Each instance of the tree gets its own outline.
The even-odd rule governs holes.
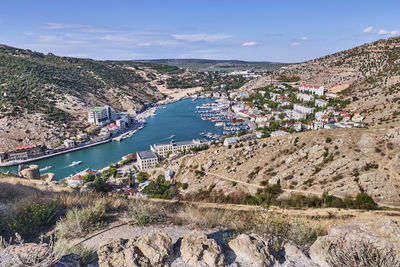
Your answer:
[[[139,172],[137,176],[136,177],[137,181],[140,183],[142,183],[148,180],[149,176],[146,172]]]

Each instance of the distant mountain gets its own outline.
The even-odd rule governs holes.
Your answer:
[[[222,60],[200,59],[155,59],[153,60],[137,60],[140,62],[162,64],[195,70],[208,71],[226,71],[244,69],[272,70],[288,65],[287,63],[283,63],[263,61],[253,61],[231,60]]]

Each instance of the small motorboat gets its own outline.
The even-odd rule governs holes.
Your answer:
[[[40,170],[40,171],[44,171],[48,170],[52,168],[52,166],[47,166],[41,169]]]
[[[78,165],[82,163],[82,161],[74,161],[69,165],[70,167]]]

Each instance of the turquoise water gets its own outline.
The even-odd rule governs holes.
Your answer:
[[[211,99],[199,99],[194,102],[189,98],[166,105],[166,108],[157,110],[156,116],[148,118],[146,126],[131,137],[120,142],[111,142],[101,145],[69,153],[34,162],[31,164],[37,164],[41,169],[48,165],[53,168],[41,173],[50,172],[54,173],[57,179],[61,179],[70,175],[74,174],[87,168],[100,169],[111,163],[121,160],[122,156],[142,150],[148,150],[150,145],[156,143],[169,141],[170,135],[175,135],[175,140],[180,141],[189,140],[195,138],[201,138],[200,132],[209,132],[222,134],[222,127],[215,127],[213,123],[209,121],[203,121],[199,115],[195,113],[197,105],[213,102]],[[16,166],[0,168],[1,172],[11,171],[16,173],[18,168]],[[82,161],[82,164],[72,167],[67,166],[74,161]]]

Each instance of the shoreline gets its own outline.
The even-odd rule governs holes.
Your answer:
[[[76,147],[66,150],[50,154],[41,156],[36,158],[27,159],[27,160],[8,162],[4,163],[0,163],[0,167],[10,167],[18,165],[32,162],[37,161],[55,156],[56,156],[84,149],[103,144],[110,142],[113,139],[108,139],[106,140],[105,140],[89,144],[80,147]]]

